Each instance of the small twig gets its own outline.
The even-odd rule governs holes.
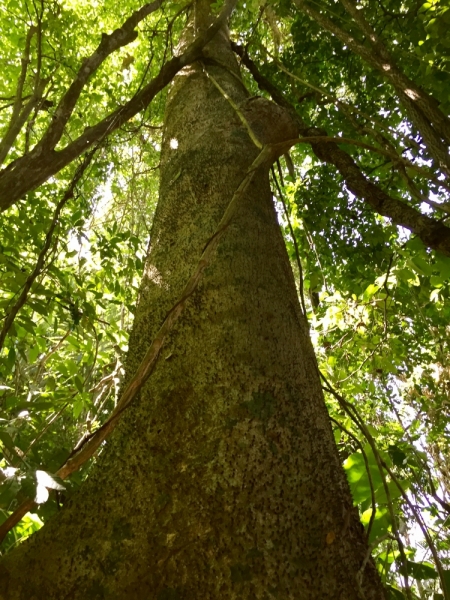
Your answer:
[[[303,266],[301,262],[299,249],[297,241],[290,218],[285,200],[282,192],[277,178],[274,170],[272,165],[272,174],[278,191],[279,197],[283,205],[284,212],[288,223],[288,225],[293,242],[295,251],[297,266],[299,270],[299,290],[302,307],[304,316],[307,320],[307,313],[304,295]]]
[[[378,343],[373,350],[361,363],[357,368],[346,377],[345,378],[338,381],[339,385],[345,382],[350,379],[359,372],[366,363],[373,357],[375,353],[378,349],[382,343]]]
[[[37,436],[30,444],[23,454],[23,457],[25,457],[36,443],[40,440],[49,428],[59,417],[62,414],[69,404],[69,402],[66,402],[59,411],[52,415],[48,422],[46,423],[45,427],[41,430]]]
[[[43,369],[47,360],[56,352],[57,352],[67,338],[72,330],[71,327],[57,343],[54,347],[50,349],[48,353],[42,357],[39,363],[36,374],[35,378],[36,382],[40,380]]]
[[[256,31],[258,27],[267,5],[267,2],[266,2],[260,7],[258,16],[251,30],[245,46],[245,50],[247,51],[252,39],[252,38]]]
[[[369,545],[368,550],[361,566],[356,576],[357,581],[360,587],[361,585],[363,576],[365,568],[368,562],[375,547],[379,545],[383,540],[389,539],[396,540],[390,533],[387,533],[382,536],[376,539]]]
[[[384,460],[380,456],[380,460],[383,467],[387,472],[400,492],[403,499],[413,514],[415,519],[419,526],[431,552],[441,581],[441,585],[444,595],[444,600],[449,600],[450,596],[449,595],[448,589],[445,583],[446,579],[446,575],[435,545],[421,516],[413,504],[408,497],[405,491],[396,476]]]

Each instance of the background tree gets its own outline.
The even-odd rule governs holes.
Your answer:
[[[392,597],[435,597],[446,593],[447,448],[447,392],[448,230],[445,226],[448,97],[445,36],[447,8],[444,4],[372,3],[359,12],[345,2],[331,5],[285,4],[237,7],[231,28],[249,88],[254,94],[267,93],[288,110],[296,112],[301,136],[313,143],[297,145],[289,162],[276,170],[273,189],[280,201],[280,217],[294,265],[304,276],[301,288],[329,394],[328,408],[336,426],[336,439],[383,578],[389,583]],[[47,486],[56,487],[41,471],[55,472],[78,440],[106,420],[118,396],[129,311],[135,301],[129,284],[139,278],[156,186],[150,175],[158,163],[162,101],[151,99],[184,63],[167,59],[184,24],[188,7],[153,4],[126,20],[136,6],[122,6],[123,18],[106,5],[94,20],[91,6],[25,5],[5,5],[5,60],[4,159],[2,207],[31,191],[5,214],[2,232],[4,335],[3,442],[5,482],[1,502],[10,511],[25,496],[38,494],[40,517],[28,517],[6,541],[8,547],[28,529],[36,528],[63,504],[87,473],[86,466],[44,505]],[[83,20],[98,23],[98,34],[129,22],[99,44]],[[89,57],[80,70],[79,50]],[[344,137],[346,142],[335,145],[329,138]],[[132,33],[138,22],[141,34],[135,39]],[[92,152],[76,163],[86,149]]]

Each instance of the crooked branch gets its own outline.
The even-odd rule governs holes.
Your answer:
[[[267,91],[275,102],[287,109],[296,117],[302,137],[298,140],[304,142],[309,141],[314,153],[319,159],[336,167],[342,176],[348,189],[358,197],[362,199],[374,210],[381,215],[391,219],[397,225],[401,225],[419,237],[426,246],[439,251],[450,257],[450,229],[442,223],[422,213],[413,207],[390,196],[374,183],[367,179],[351,156],[336,144],[347,142],[391,156],[390,152],[370,146],[364,143],[342,138],[332,138],[327,136],[325,130],[309,127],[296,112],[292,105],[278,89],[261,73],[256,65],[250,58],[243,47],[233,44],[233,49],[241,58],[242,62],[249,70],[261,89]]]

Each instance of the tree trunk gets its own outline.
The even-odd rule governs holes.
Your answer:
[[[99,599],[164,600],[220,599],[383,600],[384,594],[372,562],[365,563],[367,546],[338,457],[305,320],[300,311],[294,281],[273,204],[268,179],[269,165],[262,166],[256,174],[203,279],[174,328],[149,381],[125,414],[88,480],[58,516],[3,560],[0,570],[0,599],[5,600]],[[239,116],[204,70],[211,74],[236,105],[253,115],[254,130],[262,140],[271,127],[268,102],[256,121],[225,32],[220,33],[206,49],[207,63],[190,66],[174,79],[168,100],[161,163],[160,197],[130,345],[127,372],[131,376],[167,312],[177,299],[232,197],[258,152]],[[196,25],[203,22],[197,6]]]

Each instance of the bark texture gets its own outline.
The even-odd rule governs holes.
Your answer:
[[[371,561],[359,574],[368,549],[336,451],[307,328],[299,307],[294,281],[273,205],[266,165],[259,170],[190,303],[176,325],[145,388],[123,416],[93,474],[61,514],[4,560],[0,568],[0,600],[124,599],[139,600],[272,600],[382,600],[385,596]],[[132,374],[167,312],[176,301],[234,193],[258,153],[235,109],[206,75],[206,68],[237,106],[248,107],[248,94],[239,79],[239,72],[224,31],[204,50],[216,63],[192,65],[181,72],[173,82],[168,103],[162,155],[160,195],[129,353],[127,372]],[[264,136],[273,123],[258,119],[251,108],[256,134]],[[199,10],[192,24],[204,23]],[[271,110],[264,104],[265,120]]]

